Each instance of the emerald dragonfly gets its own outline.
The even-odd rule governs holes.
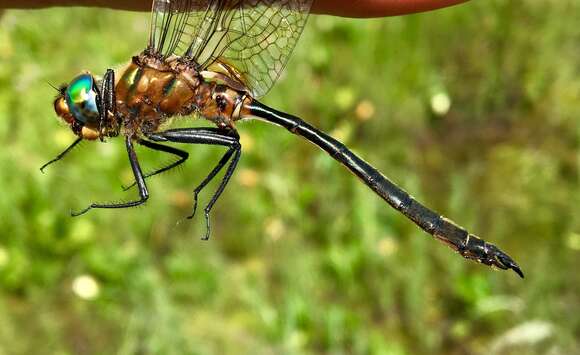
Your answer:
[[[376,194],[426,232],[448,245],[465,258],[504,270],[511,269],[523,278],[523,273],[514,260],[494,245],[483,240],[423,205],[336,139],[297,117],[271,108],[259,101],[270,89],[281,73],[306,24],[312,0],[153,0],[149,39],[146,48],[117,73],[109,68],[101,79],[88,72],[81,73],[68,84],[60,87],[54,106],[57,115],[68,124],[77,138],[67,149],[40,169],[58,161],[82,140],[102,141],[119,136],[123,137],[139,195],[136,200],[116,204],[94,203],[72,215],[79,216],[93,209],[134,207],[145,203],[149,196],[147,178],[176,167],[188,159],[188,153],[165,143],[199,144],[222,146],[228,150],[194,191],[193,217],[197,208],[198,195],[225,167],[225,172],[215,192],[205,207],[206,232],[203,239],[210,237],[210,212],[232,177],[241,157],[242,147],[236,125],[238,121],[257,119],[280,126],[316,145],[349,170]],[[173,155],[178,159],[174,163],[147,174],[143,173],[135,149],[136,144],[157,151]],[[213,127],[199,128],[164,129],[164,125],[170,118],[195,115],[211,122]]]

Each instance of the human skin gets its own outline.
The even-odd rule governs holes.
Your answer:
[[[312,7],[312,13],[323,14],[347,17],[381,17],[407,14],[437,9],[465,2],[469,0],[315,0]],[[151,7],[151,0],[0,0],[0,8],[9,8],[22,9],[41,8],[57,6],[73,6],[102,7],[125,10],[148,11]]]

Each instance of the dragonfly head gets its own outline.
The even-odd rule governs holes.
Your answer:
[[[59,93],[54,102],[54,108],[58,116],[71,127],[72,131],[78,136],[84,139],[91,140],[95,140],[102,137],[99,107],[98,103],[99,97],[99,93],[95,79],[90,73],[86,72],[81,74],[72,80],[68,85],[64,85],[59,88]]]

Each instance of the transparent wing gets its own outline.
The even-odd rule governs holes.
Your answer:
[[[219,67],[220,72],[226,72],[245,85],[256,98],[266,94],[282,72],[299,38],[306,23],[312,0],[155,0],[153,3],[150,42],[149,46],[152,51],[166,58],[174,55],[187,58],[198,64],[200,70],[212,70]]]

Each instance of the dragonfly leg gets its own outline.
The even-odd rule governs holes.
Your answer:
[[[44,169],[50,165],[60,160],[67,154],[74,149],[77,144],[81,142],[82,138],[78,138],[62,152],[53,159],[48,162],[41,167],[40,170],[43,174],[44,173]]]
[[[221,182],[211,199],[204,209],[206,224],[206,232],[202,239],[205,240],[209,239],[211,228],[209,215],[213,207],[229,182],[241,157],[241,146],[239,140],[239,136],[236,131],[216,128],[190,128],[188,129],[175,129],[149,134],[148,138],[154,141],[163,142],[167,141],[180,143],[218,145],[224,146],[229,148],[220,161],[202,182],[194,191],[195,204],[193,214],[187,218],[193,217],[197,204],[197,196],[202,189],[216,176],[231,158],[231,161]]]
[[[115,81],[115,75],[114,70],[108,69],[103,78],[102,87],[102,100],[105,108],[104,113],[106,116],[107,111],[111,111],[116,118],[116,108]]]
[[[87,212],[92,209],[99,208],[105,208],[109,209],[118,208],[126,208],[138,206],[146,202],[149,196],[149,194],[141,168],[130,137],[126,137],[126,146],[129,159],[139,191],[140,199],[128,202],[115,204],[106,204],[94,203],[79,212],[70,212],[73,217],[79,216]]]
[[[241,146],[238,142],[238,146],[230,148],[230,151],[235,150],[235,152],[232,160],[226,171],[226,172],[220,184],[209,202],[204,209],[204,213],[206,221],[206,235],[201,239],[208,240],[210,235],[210,222],[209,215],[213,207],[229,182],[234,172],[241,157]]]
[[[94,87],[98,94],[96,98],[96,101],[99,113],[99,132],[100,134],[99,139],[104,142],[105,136],[117,136],[119,132],[119,128],[121,124],[120,118],[117,114],[115,87],[115,75],[114,70],[108,69],[104,75],[101,83],[101,87]],[[109,115],[112,115],[114,120],[109,119]]]
[[[222,157],[218,163],[213,169],[206,177],[194,190],[194,204],[192,213],[186,218],[191,219],[195,216],[197,210],[198,202],[198,196],[201,191],[206,187],[221,170],[225,166],[232,156],[235,151],[235,148],[230,148]]]
[[[151,172],[144,175],[144,179],[148,178],[172,169],[182,164],[188,159],[189,155],[188,153],[182,150],[172,147],[159,144],[145,140],[139,140],[138,143],[144,146],[153,150],[159,151],[172,154],[180,158],[178,160],[164,167]],[[132,184],[126,187],[122,187],[125,192],[130,189],[138,183],[134,182]]]

